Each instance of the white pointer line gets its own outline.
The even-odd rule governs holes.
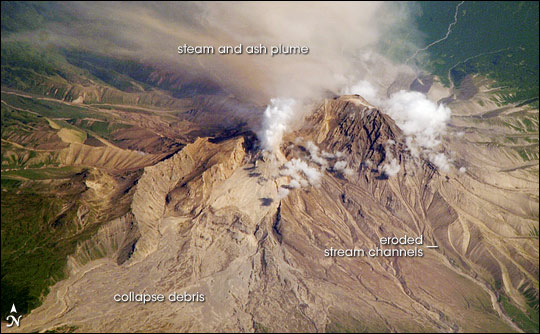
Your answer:
[[[439,246],[433,245],[429,246],[426,247],[428,248],[439,248]]]

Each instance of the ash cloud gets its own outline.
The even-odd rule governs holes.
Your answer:
[[[26,39],[39,44],[49,44],[106,55],[126,57],[182,74],[187,80],[200,79],[216,83],[228,96],[260,106],[267,106],[260,124],[255,126],[265,150],[272,151],[278,148],[284,133],[293,129],[311,108],[310,104],[318,102],[330,93],[358,93],[375,105],[380,99],[378,92],[386,92],[399,75],[414,76],[414,70],[406,65],[394,63],[376,51],[404,33],[418,37],[407,39],[421,41],[421,36],[410,19],[417,9],[408,3],[358,2],[319,2],[307,4],[298,2],[192,2],[174,3],[106,2],[102,3],[76,2],[72,3],[50,3],[61,18],[51,19],[36,31],[18,34],[9,37]],[[265,55],[177,55],[177,45],[240,45],[307,45],[310,49],[309,55],[280,55],[272,57]],[[405,114],[389,105],[391,116],[401,117],[416,116]],[[414,45],[403,41],[399,44],[402,49],[415,49]],[[239,115],[246,115],[246,110],[238,110]]]
[[[284,2],[196,2],[176,3],[100,2],[50,3],[61,17],[47,22],[40,28],[41,32],[33,32],[20,35],[38,42],[78,48],[109,55],[120,55],[155,64],[208,78],[216,82],[226,91],[237,96],[266,105],[271,98],[292,98],[303,101],[311,99],[318,100],[327,91],[337,92],[351,80],[378,71],[370,61],[368,51],[373,50],[384,40],[388,40],[398,24],[408,31],[416,31],[407,19],[410,11],[406,5],[385,4],[381,2],[318,2],[314,3]],[[177,47],[185,43],[191,45],[259,45],[307,45],[310,49],[309,55],[281,55],[272,57],[252,55],[178,55]]]
[[[206,77],[216,82],[226,91],[236,96],[266,104],[270,98],[319,99],[327,91],[337,91],[345,85],[348,77],[354,77],[365,70],[360,64],[362,51],[376,46],[393,25],[403,23],[402,18],[408,14],[403,9],[377,2],[346,3],[336,2],[299,3],[265,2],[197,2],[177,3],[101,2],[50,3],[63,16],[47,22],[39,29],[46,33],[33,32],[20,35],[37,42],[77,48],[109,55],[120,55],[155,64],[160,64],[173,70],[177,68],[195,75]],[[279,55],[274,57],[251,55],[178,55],[177,47],[182,44],[215,46],[228,45],[234,46],[241,43],[245,45],[307,45],[310,50],[309,55]]]

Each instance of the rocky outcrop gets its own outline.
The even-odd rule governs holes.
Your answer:
[[[79,269],[89,262],[98,259],[106,257],[116,260],[118,264],[122,264],[131,257],[135,243],[140,236],[133,215],[129,213],[123,216],[113,220],[102,226],[92,238],[79,244],[75,253],[68,258],[68,264],[67,269],[71,275],[75,274]]]
[[[214,144],[207,140],[201,138],[188,145],[172,157],[153,166],[147,167],[137,186],[132,205],[132,211],[137,220],[142,236],[136,246],[135,259],[140,259],[157,248],[160,232],[159,226],[160,222],[168,211],[168,207],[172,207],[184,213],[196,213],[209,197],[209,188],[229,177],[235,169],[240,166],[245,155],[243,137],[220,144]]]
[[[111,146],[107,146],[95,147],[83,144],[71,143],[68,147],[61,150],[58,155],[58,160],[63,164],[73,166],[90,166],[99,168],[103,168],[115,170],[135,170],[150,165],[154,164],[165,157],[165,154],[148,154],[141,152],[126,150]]]

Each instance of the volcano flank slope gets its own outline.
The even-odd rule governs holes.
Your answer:
[[[519,331],[500,307],[495,284],[502,281],[509,290],[534,284],[538,269],[538,242],[527,238],[515,239],[510,243],[492,235],[488,222],[463,220],[455,184],[459,174],[442,174],[429,162],[411,156],[402,133],[393,120],[356,95],[324,100],[306,120],[302,127],[284,138],[280,152],[274,155],[259,152],[254,135],[247,133],[222,138],[199,138],[168,158],[145,168],[135,187],[130,213],[104,224],[93,238],[81,244],[69,259],[69,278],[55,284],[41,306],[32,311],[17,330],[24,331],[45,331],[71,326],[82,331],[239,331],[243,332],[264,331],[378,331]],[[423,256],[368,257],[325,257],[326,249],[370,249],[380,247],[380,237],[405,236],[424,237]],[[139,293],[199,293],[205,295],[205,302],[122,303],[113,301],[113,295],[131,292]],[[400,169],[391,176],[383,167],[392,160]],[[510,258],[497,251],[501,246],[518,256]],[[303,171],[290,172],[293,160],[304,167]],[[91,256],[94,249],[106,250],[104,257]],[[425,245],[437,245],[437,249],[427,249]]]

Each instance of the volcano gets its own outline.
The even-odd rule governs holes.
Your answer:
[[[516,239],[509,243],[491,236],[489,224],[468,218],[460,194],[460,174],[442,173],[428,161],[413,157],[407,148],[403,133],[391,118],[359,96],[350,95],[326,99],[320,103],[297,130],[285,135],[277,155],[261,151],[256,136],[248,131],[220,137],[200,137],[171,156],[145,168],[135,187],[129,213],[102,225],[94,237],[81,243],[68,261],[69,277],[54,285],[42,304],[25,317],[18,331],[41,331],[73,326],[82,331],[251,332],[280,331],[291,332],[360,331],[381,332],[426,331],[479,331],[486,328],[499,331],[519,330],[501,309],[493,281],[503,282],[509,291],[530,285],[536,267],[528,239]],[[406,250],[422,249],[413,256],[324,256],[327,249],[356,249],[399,248],[379,245],[382,237],[423,236],[423,245],[398,246]],[[117,301],[116,294],[163,294],[166,301],[142,303]],[[203,301],[178,302],[178,296],[204,295]],[[499,252],[503,250],[521,255],[511,259]],[[386,167],[395,164],[391,174]]]

